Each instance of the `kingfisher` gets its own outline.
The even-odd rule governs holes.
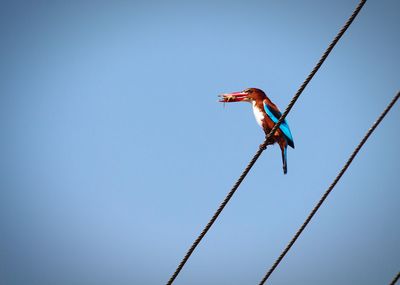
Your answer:
[[[278,108],[267,96],[261,89],[255,88],[249,88],[242,91],[219,95],[220,99],[219,102],[227,103],[228,102],[248,102],[252,104],[253,112],[258,125],[263,129],[266,135],[269,133],[282,115]],[[288,145],[294,149],[294,141],[288,124],[286,120],[283,120],[279,127],[267,143],[270,144],[278,143],[280,147],[282,156],[283,170],[285,175],[287,172],[287,147]]]

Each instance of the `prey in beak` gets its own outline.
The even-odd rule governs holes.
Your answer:
[[[252,103],[252,107],[255,118],[259,126],[262,128],[266,135],[269,134],[282,115],[278,108],[267,96],[261,89],[255,88],[249,88],[239,92],[228,93],[219,95],[219,102],[225,103],[236,102],[247,102]],[[278,143],[280,147],[282,156],[283,170],[285,175],[287,172],[287,146],[294,148],[293,138],[288,124],[286,120],[283,120],[280,126],[265,144],[260,145],[260,149],[265,149],[266,145]]]
[[[227,103],[230,102],[239,102],[243,101],[246,102],[250,100],[250,98],[248,98],[248,93],[243,91],[239,91],[241,92],[236,92],[223,94],[219,95],[219,102]]]

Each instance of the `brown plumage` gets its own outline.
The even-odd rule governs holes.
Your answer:
[[[249,102],[253,105],[253,110],[257,123],[261,126],[267,136],[281,116],[281,113],[278,108],[267,96],[261,89],[255,88],[248,88],[243,91],[220,95],[220,102]],[[269,144],[279,143],[282,155],[283,169],[284,173],[287,174],[287,159],[286,154],[288,145],[294,148],[294,142],[288,125],[285,119],[283,121],[268,143]]]

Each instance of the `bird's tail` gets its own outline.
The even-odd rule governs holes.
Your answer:
[[[285,146],[280,150],[282,151],[282,155],[283,169],[283,173],[286,174],[287,174],[287,146]]]

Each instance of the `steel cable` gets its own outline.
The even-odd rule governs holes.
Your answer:
[[[400,92],[398,92],[386,108],[381,114],[377,120],[371,127],[358,145],[353,152],[341,170],[327,190],[308,216],[305,221],[296,233],[292,239],[277,259],[272,266],[267,272],[259,284],[259,285],[263,285],[267,280],[273,272],[296,241],[318,210],[328,196],[346,171],[360,150],[373,132],[393,106],[396,102],[400,96]]]
[[[391,282],[390,285],[395,285],[400,278],[400,272],[397,273],[397,274]]]
[[[285,111],[280,118],[273,128],[269,133],[266,138],[263,144],[265,146],[267,145],[267,141],[278,128],[282,122],[286,117],[301,94],[305,88],[314,76],[328,56],[334,47],[354,20],[366,2],[366,0],[361,0],[355,9],[352,14],[341,29],[325,51],[316,65],[300,87],[288,105]]]
[[[264,141],[259,148],[234,185],[210,220],[188,250],[176,269],[166,284],[171,285],[177,277],[191,255],[218,217],[224,208],[236,191],[252,167],[265,149],[266,149],[270,139],[282,122],[286,117],[308,84],[322,65],[334,47],[353,21],[367,0],[362,0],[355,9],[353,13],[329,45],[313,69],[302,84],[292,99],[284,112],[278,121],[272,129],[266,136]]]

